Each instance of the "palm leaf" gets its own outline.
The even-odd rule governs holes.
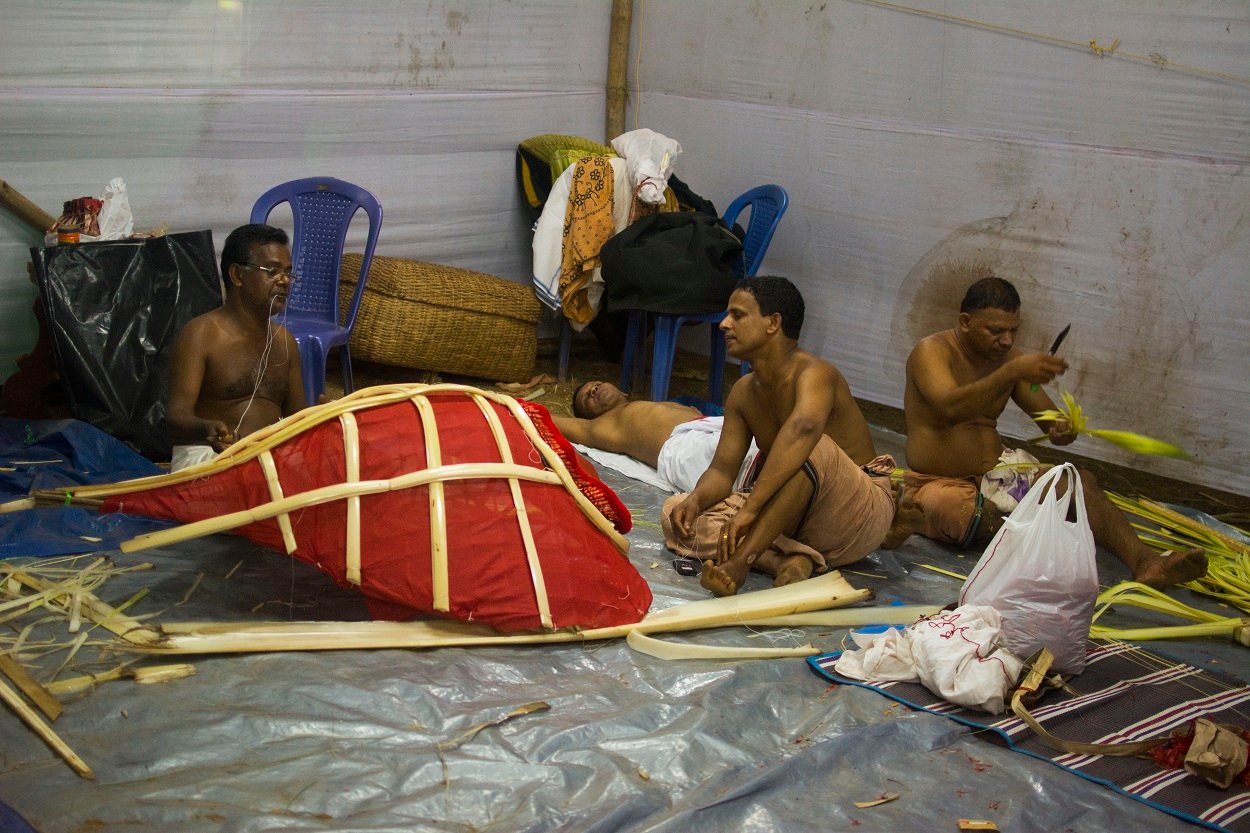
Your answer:
[[[1062,405],[1058,409],[1040,411],[1032,415],[1035,420],[1041,422],[1067,421],[1070,425],[1073,433],[1090,435],[1122,447],[1137,453],[1188,459],[1187,453],[1174,444],[1143,435],[1120,430],[1090,428],[1088,418],[1081,407],[1069,392],[1063,390],[1060,395]],[[1038,442],[1047,439],[1047,435],[1029,439],[1029,442]]]
[[[1138,453],[1187,459],[1188,455],[1183,449],[1171,443],[1146,436],[1126,431],[1102,429],[1088,429],[1086,433]]]

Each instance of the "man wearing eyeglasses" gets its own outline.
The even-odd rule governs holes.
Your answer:
[[[287,234],[280,229],[260,223],[238,227],[226,238],[221,257],[221,272],[226,291],[223,306],[190,320],[177,337],[173,348],[166,421],[174,448],[173,470],[207,460],[232,443],[305,407],[299,356],[295,338],[272,317],[284,310],[294,277]]]

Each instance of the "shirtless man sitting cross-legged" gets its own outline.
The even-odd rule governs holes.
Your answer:
[[[998,277],[988,277],[974,283],[965,294],[955,327],[921,339],[907,360],[904,408],[907,427],[906,458],[908,466],[907,491],[924,509],[926,537],[965,547],[989,542],[1016,499],[995,504],[983,476],[1000,466],[1008,467],[1023,452],[1006,448],[996,424],[1009,399],[1030,415],[1056,407],[1039,385],[1048,383],[1068,368],[1063,358],[1042,353],[1024,353],[1013,344],[1020,321],[1020,298],[1012,284]],[[1096,542],[1111,551],[1129,568],[1134,580],[1159,588],[1199,578],[1207,569],[1203,549],[1192,549],[1162,557],[1142,543],[1121,511],[1113,505],[1088,471],[1080,471],[1089,524]],[[1076,438],[1066,423],[1038,423],[1056,445],[1066,445]],[[1019,485],[1026,490],[1032,479]]]
[[[294,278],[287,235],[281,229],[255,223],[237,228],[226,238],[221,257],[222,277],[226,285],[225,304],[188,322],[176,338],[172,355],[166,422],[175,450],[174,469],[206,460],[235,441],[305,407],[298,347],[292,334],[270,317],[284,308]]]
[[[892,527],[912,517],[897,511],[889,475],[895,464],[889,457],[872,460],[872,437],[843,377],[832,364],[796,347],[803,319],[803,300],[797,289],[785,278],[759,277],[742,280],[731,296],[726,317],[720,323],[730,356],[749,361],[752,369],[733,385],[726,404],[723,430],[712,463],[689,495],[675,495],[663,505],[661,518],[667,546],[675,552],[703,560],[702,585],[718,596],[736,594],[752,568],[773,576],[775,586],[799,581],[824,570],[856,561],[882,545]],[[749,491],[733,491],[734,480],[752,439],[756,440],[764,461]],[[839,442],[828,435],[833,425]]]

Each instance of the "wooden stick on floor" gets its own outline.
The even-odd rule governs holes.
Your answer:
[[[0,699],[10,706],[27,725],[51,748],[66,761],[77,774],[88,779],[94,779],[94,774],[90,768],[39,716],[21,697],[19,693],[2,681],[0,681]]]

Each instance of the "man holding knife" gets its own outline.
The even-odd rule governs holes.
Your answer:
[[[1020,298],[1012,284],[998,277],[988,277],[976,282],[966,291],[955,327],[921,339],[907,360],[904,408],[907,427],[906,459],[909,472],[905,485],[925,512],[925,536],[962,547],[986,544],[1041,471],[1028,465],[1038,461],[1023,451],[1006,447],[997,430],[997,421],[1010,399],[1029,415],[1056,408],[1041,386],[1067,370],[1067,363],[1055,354],[1067,329],[1057,338],[1049,353],[1024,353],[1014,345],[1020,322]],[[1159,588],[1191,580],[1204,574],[1207,560],[1201,548],[1159,555],[1141,542],[1123,514],[1111,504],[1090,472],[1080,471],[1089,521],[1096,543],[1107,548],[1125,564],[1135,580]],[[1038,423],[1056,446],[1070,444],[1076,437],[1065,422]]]

